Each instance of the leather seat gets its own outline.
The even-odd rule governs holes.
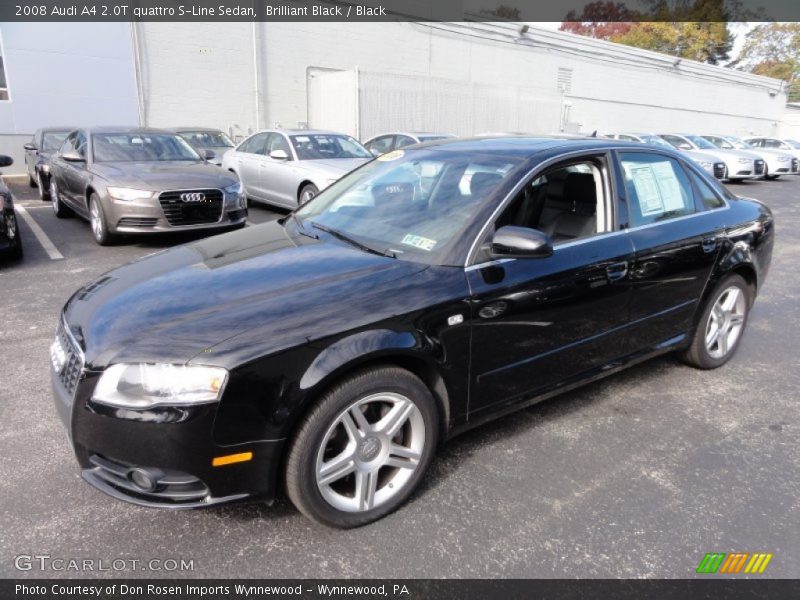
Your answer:
[[[564,193],[563,202],[571,208],[558,214],[555,218],[542,229],[546,233],[555,241],[561,241],[589,236],[596,232],[596,220],[597,198],[594,177],[591,173],[568,173],[564,183]]]

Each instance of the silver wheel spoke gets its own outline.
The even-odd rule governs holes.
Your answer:
[[[394,444],[390,448],[389,456],[385,462],[385,466],[409,469],[413,469],[418,465],[420,458],[420,453],[410,448]]]
[[[718,336],[718,344],[719,350],[723,356],[727,353],[729,348],[728,345],[728,331],[720,333],[722,334]]]
[[[744,321],[744,315],[734,313],[730,317],[729,321],[732,328],[735,327],[742,325]]]
[[[358,510],[365,511],[371,509],[374,503],[375,495],[377,487],[378,475],[377,469],[370,471],[359,471],[356,475],[356,480],[355,497],[358,502]]]
[[[405,423],[414,408],[413,403],[408,400],[404,399],[397,402],[383,418],[375,425],[375,429],[382,432],[391,438],[395,435]]]
[[[724,297],[724,301],[721,297],[721,306],[722,310],[726,313],[732,312],[735,306],[738,299],[740,293],[738,288],[730,288],[727,293]]]
[[[350,412],[344,414],[341,418],[341,422],[345,429],[349,437],[353,442],[357,442],[363,437],[363,433],[359,429],[357,425],[353,419]]]
[[[367,420],[363,412],[359,406],[355,406],[349,411],[357,427],[362,433],[362,435],[372,430],[372,426]]]
[[[356,467],[354,453],[354,448],[348,447],[345,452],[323,464],[318,473],[318,483],[321,485],[328,485],[346,476],[355,471]]]

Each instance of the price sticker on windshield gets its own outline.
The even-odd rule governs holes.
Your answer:
[[[408,234],[402,239],[401,243],[407,245],[412,246],[427,251],[431,251],[437,243],[438,241],[416,235]]]

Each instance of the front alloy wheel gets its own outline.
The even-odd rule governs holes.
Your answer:
[[[431,460],[437,437],[437,410],[430,392],[420,380],[407,371],[393,367],[366,370],[342,382],[326,394],[308,416],[292,442],[287,461],[287,491],[292,502],[306,515],[323,524],[345,528],[366,524],[387,514],[399,506],[415,488]]]
[[[747,322],[748,312],[751,305],[751,289],[740,275],[731,275],[720,283],[710,297],[700,319],[691,344],[684,354],[684,360],[689,364],[698,368],[709,369],[718,367],[726,363],[733,355],[738,346]]]
[[[111,241],[111,234],[109,234],[105,217],[100,201],[96,194],[92,194],[89,201],[90,223],[94,239],[100,245],[108,245]]]
[[[50,184],[50,200],[52,204],[53,210],[57,218],[65,218],[71,215],[72,211],[61,202],[57,186],[55,179],[51,177]]]

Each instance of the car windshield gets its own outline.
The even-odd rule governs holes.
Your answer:
[[[341,233],[371,249],[413,261],[435,263],[444,253],[448,246],[473,219],[482,206],[504,180],[510,178],[521,162],[517,158],[433,149],[397,150],[382,156],[344,177],[295,212],[304,230],[319,226]]]
[[[799,142],[795,140],[788,139],[784,141],[795,149],[800,149],[800,142]]]
[[[181,132],[180,136],[187,140],[192,146],[201,148],[218,147],[234,147],[233,143],[227,135],[220,131],[193,131],[191,132]]]
[[[92,137],[95,162],[141,162],[164,161],[197,161],[201,160],[199,156],[186,141],[177,135],[153,133],[94,133]]]
[[[717,147],[713,144],[707,140],[699,136],[691,135],[687,135],[682,137],[684,137],[690,141],[699,148],[704,149],[717,149]]]
[[[339,134],[304,134],[290,136],[299,160],[347,159],[360,158],[372,158],[373,155],[352,137]]]
[[[733,137],[728,137],[724,138],[720,138],[726,141],[732,146],[736,149],[743,149],[750,150],[751,147],[739,138]]]
[[[673,146],[658,136],[654,135],[641,135],[637,137],[639,137],[643,143],[650,144],[671,149],[673,149]]]
[[[53,152],[59,149],[69,133],[67,130],[63,132],[47,132],[43,134],[42,147],[42,151],[49,152]]]

